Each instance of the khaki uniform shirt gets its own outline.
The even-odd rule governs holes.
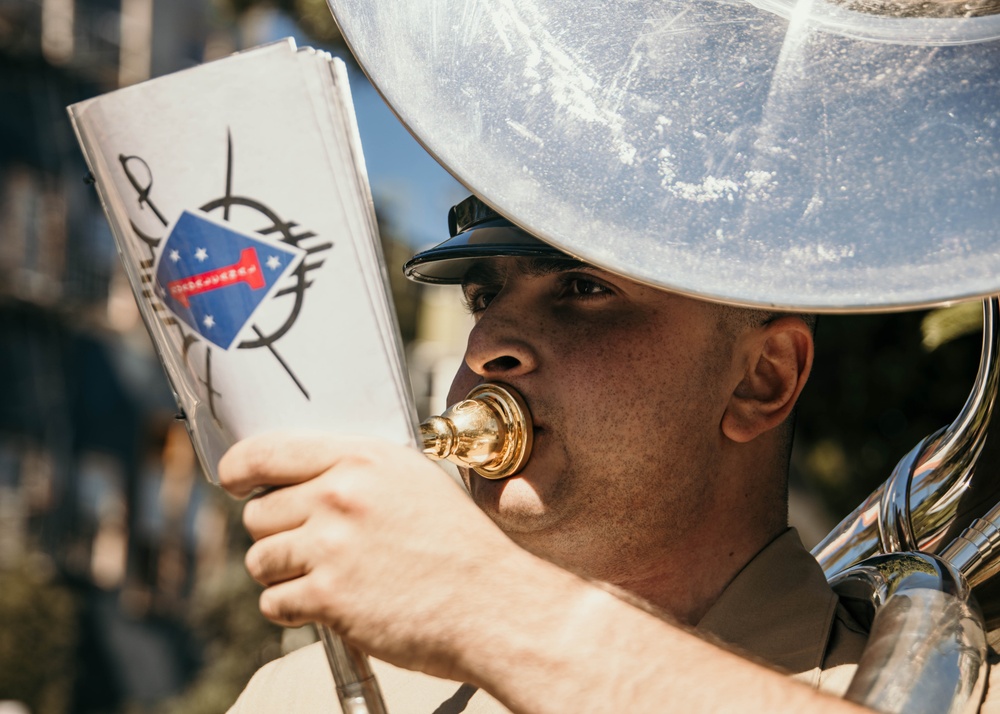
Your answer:
[[[738,574],[698,625],[698,631],[751,658],[779,669],[812,686],[840,696],[847,689],[865,643],[865,635],[841,606],[812,556],[803,548],[796,532],[790,529],[765,548]],[[288,655],[258,670],[230,712],[234,714],[331,712],[337,710],[334,685],[321,645],[316,643]],[[509,711],[486,693],[472,687],[400,669],[379,661],[372,662],[390,714],[495,714]]]

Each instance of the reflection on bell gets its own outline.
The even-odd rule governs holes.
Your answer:
[[[948,0],[842,0],[837,3],[843,5],[847,10],[894,18],[961,18],[978,17],[1000,13],[1000,4],[995,0],[971,0],[967,2],[956,2]]]
[[[473,468],[479,475],[489,479],[502,479],[513,475],[522,469],[529,457],[533,439],[533,427],[530,413],[522,397],[509,386],[496,383],[484,383],[474,388],[464,400],[451,406],[440,416],[433,416],[424,421],[420,428],[424,454],[435,460],[446,459],[460,466]]]

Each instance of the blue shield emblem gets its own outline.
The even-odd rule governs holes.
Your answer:
[[[297,266],[305,251],[290,245],[270,242],[254,234],[241,231],[226,223],[215,221],[202,212],[185,210],[176,221],[161,250],[156,271],[156,292],[168,309],[205,339],[225,350],[229,349],[259,306],[273,291],[278,282]]]

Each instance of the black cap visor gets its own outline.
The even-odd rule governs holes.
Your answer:
[[[404,274],[414,281],[435,284],[460,284],[473,260],[497,257],[570,257],[561,251],[537,239],[503,219],[483,223],[411,258],[404,266]]]

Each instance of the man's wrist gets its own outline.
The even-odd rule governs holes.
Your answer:
[[[562,687],[577,689],[578,677],[592,666],[600,670],[601,642],[606,637],[604,620],[617,608],[641,619],[652,617],[623,603],[615,595],[557,566],[518,549],[516,553],[506,554],[490,567],[490,577],[495,579],[490,590],[495,601],[478,609],[470,638],[471,645],[456,653],[456,677],[488,691],[514,711],[538,710],[538,698],[544,694],[552,702],[571,701],[570,692],[561,692]]]

